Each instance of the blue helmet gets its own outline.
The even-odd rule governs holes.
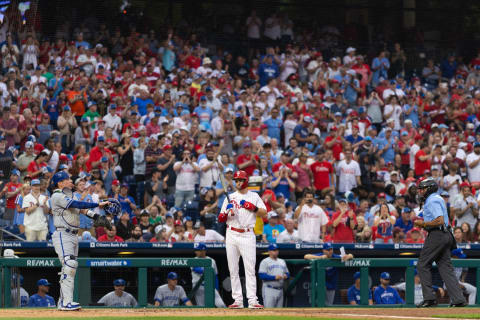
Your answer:
[[[64,180],[70,179],[70,178],[69,174],[64,171],[58,171],[52,178],[52,184],[53,182],[54,186],[57,186],[58,183]]]
[[[17,281],[17,276],[18,278],[21,286],[22,284],[23,286],[24,281],[24,277],[20,274],[15,273],[13,274],[12,275],[12,280],[15,284]]]

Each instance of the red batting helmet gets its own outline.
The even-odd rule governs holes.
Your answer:
[[[233,180],[243,180],[243,182],[241,185],[237,185],[237,186],[239,189],[243,189],[248,187],[248,176],[246,172],[242,170],[237,170],[234,175]]]

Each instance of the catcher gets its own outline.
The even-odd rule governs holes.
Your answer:
[[[98,203],[79,201],[73,199],[73,183],[66,172],[60,171],[53,176],[52,182],[55,189],[51,199],[51,205],[54,223],[56,230],[52,236],[52,242],[62,265],[62,269],[60,273],[60,297],[58,303],[58,309],[64,311],[69,311],[78,310],[82,307],[77,302],[73,302],[74,280],[78,263],[76,259],[78,255],[78,239],[77,235],[80,223],[80,213],[94,220],[96,226],[110,227],[110,223],[105,217],[89,209],[97,207],[103,208],[106,211],[115,215],[121,212],[121,207],[118,200],[112,199]]]

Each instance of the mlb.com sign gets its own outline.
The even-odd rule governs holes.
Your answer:
[[[34,259],[36,260],[27,260],[26,265],[28,267],[54,267],[55,265],[55,261],[54,259],[50,259],[40,260]]]
[[[370,260],[368,259],[355,259],[351,260],[345,261],[345,266],[348,267],[369,267],[370,265]]]

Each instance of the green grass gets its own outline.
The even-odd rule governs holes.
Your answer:
[[[83,317],[73,317],[51,318],[41,318],[21,317],[9,318],[9,320],[25,320],[29,319],[36,320],[55,320],[53,319],[69,320],[132,320],[141,318],[147,320],[176,320],[185,319],[185,316],[144,316],[140,313],[135,317]],[[216,320],[221,319],[244,320],[265,320],[269,319],[282,320],[292,320],[302,318],[314,319],[329,320],[350,320],[353,318],[321,318],[313,317],[291,316],[225,316],[210,316],[198,317],[194,316],[189,319],[198,320]],[[355,319],[362,319],[356,317]]]
[[[480,314],[447,314],[443,315],[433,315],[432,317],[441,318],[445,318],[460,319],[458,318],[465,319],[480,319]]]

